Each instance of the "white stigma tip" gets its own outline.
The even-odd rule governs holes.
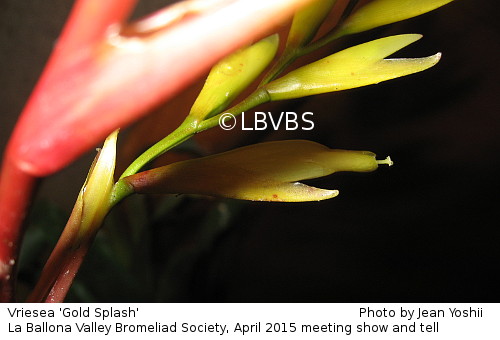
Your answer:
[[[386,159],[382,160],[376,160],[379,165],[385,165],[392,166],[394,163],[391,159],[389,155]]]

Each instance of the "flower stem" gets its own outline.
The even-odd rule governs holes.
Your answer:
[[[197,131],[198,121],[188,116],[185,121],[175,130],[164,138],[155,144],[138,157],[135,161],[131,163],[127,169],[123,173],[115,184],[112,192],[110,205],[111,207],[115,205],[123,199],[133,193],[133,188],[126,184],[122,179],[128,176],[133,175],[140,171],[145,166],[161,155],[193,136]]]
[[[70,258],[64,265],[61,269],[44,302],[51,303],[59,303],[63,302],[84,259],[86,255],[91,244],[91,240],[84,244],[73,251]]]
[[[81,220],[83,204],[81,200],[77,200],[70,217],[57,243],[43,269],[40,277],[36,285],[26,302],[43,302],[46,298],[55,283],[66,270],[66,268],[73,258],[74,251],[79,248],[74,244],[77,238]]]
[[[323,47],[344,35],[344,32],[340,32],[334,29],[328,34],[322,38],[310,44],[299,49],[297,53],[299,57],[310,53],[315,51],[320,48]]]
[[[180,144],[192,136],[196,132],[198,121],[188,117],[178,128],[160,141],[155,144],[138,157],[124,172],[120,177],[120,179],[135,174],[146,165],[167,151]]]
[[[337,26],[335,27],[323,37],[312,43],[299,49],[297,57],[303,56],[312,52],[344,36],[346,32],[342,30],[342,24],[349,16],[353,11],[357,4],[358,4],[359,0],[350,0],[341,17]]]
[[[237,116],[249,109],[270,101],[269,93],[263,88],[259,88],[255,91],[245,99],[236,105],[220,114],[205,120],[199,123],[196,129],[196,133],[201,132],[216,126],[219,124],[219,119],[226,113],[230,113],[234,116]]]
[[[297,59],[297,49],[290,52],[283,54],[267,73],[259,85],[259,87],[264,85],[275,79],[279,75],[291,64]]]

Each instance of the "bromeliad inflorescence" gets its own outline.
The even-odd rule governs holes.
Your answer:
[[[325,35],[315,38],[331,10],[342,4],[334,0],[315,0],[294,15],[283,52],[279,53],[279,34],[274,34],[243,48],[219,61],[211,70],[201,91],[184,121],[179,127],[143,153],[122,173],[117,182],[113,184],[115,156],[114,151],[118,132],[114,132],[106,141],[77,200],[74,211],[65,231],[45,268],[39,283],[32,296],[31,301],[62,300],[92,240],[109,210],[129,195],[136,193],[198,194],[246,200],[290,202],[319,201],[337,196],[338,191],[316,188],[299,182],[341,171],[366,172],[376,170],[379,164],[393,165],[391,159],[377,160],[372,152],[331,149],[314,142],[301,140],[279,141],[256,144],[209,156],[173,163],[165,166],[143,171],[154,159],[197,134],[218,125],[219,119],[226,112],[238,115],[263,103],[298,98],[375,84],[425,70],[435,65],[440,59],[441,53],[421,58],[387,58],[394,53],[420,39],[420,34],[404,34],[385,37],[350,47],[284,74],[284,70],[299,58],[343,37],[425,13],[448,3],[452,0],[374,0],[360,7],[347,6],[339,22]],[[251,93],[239,102],[234,101],[243,93]]]

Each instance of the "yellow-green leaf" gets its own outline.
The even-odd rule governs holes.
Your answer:
[[[310,42],[314,37],[319,28],[335,4],[336,0],[316,0],[311,3],[296,13],[293,19],[291,27],[288,35],[286,49],[289,50],[302,46]]]
[[[190,116],[197,120],[202,120],[215,114],[219,113],[223,110],[253,81],[257,78],[273,59],[276,53],[279,43],[279,36],[275,34],[248,47],[241,49],[220,61],[212,68],[200,93],[190,111]]]
[[[374,0],[363,6],[349,16],[337,32],[338,35],[352,34],[368,30],[377,27],[400,21],[426,13],[453,1],[454,0]]]
[[[81,190],[75,206],[81,205],[81,220],[78,234],[80,237],[84,235],[88,236],[98,228],[101,224],[110,207],[110,197],[114,181],[114,173],[116,157],[116,146],[118,129],[105,140],[103,147],[99,152],[94,161],[87,177],[86,181]]]
[[[293,71],[280,78],[268,83],[264,88],[268,93],[272,101],[295,98],[365,86],[396,78],[410,74],[422,71],[435,65],[440,59],[441,53],[428,57],[404,59],[382,59],[421,38],[419,34],[404,34],[379,39],[349,48],[307,65]]]
[[[327,199],[338,195],[338,190],[326,190],[313,187],[301,183],[297,181],[325,176],[340,171],[366,172],[375,170],[380,163],[387,164],[387,161],[376,161],[374,153],[362,151],[333,150],[314,142],[299,140],[292,140],[257,144],[207,157],[175,163],[121,179],[137,193],[198,194],[259,201],[282,201],[289,202],[312,201]]]

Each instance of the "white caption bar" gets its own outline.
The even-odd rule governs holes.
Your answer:
[[[500,318],[500,304],[56,304],[52,305],[32,304],[2,304],[0,308],[0,339],[66,339],[70,336],[71,340],[84,339],[88,336],[99,339],[212,339],[328,339],[334,338],[377,339],[464,339],[478,338],[483,340],[500,339],[500,330],[497,325]]]

